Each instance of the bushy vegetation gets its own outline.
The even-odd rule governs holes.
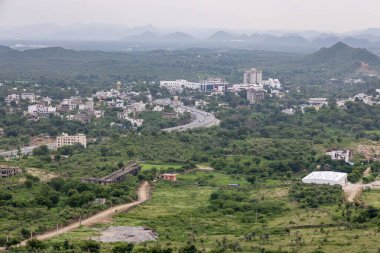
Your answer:
[[[22,184],[20,184],[16,181],[2,183],[0,193],[0,229],[4,237],[9,235],[8,244],[30,238],[31,233],[36,234],[41,233],[49,229],[56,227],[57,223],[61,226],[71,222],[90,215],[111,205],[128,202],[136,199],[135,189],[138,183],[137,178],[130,176],[123,183],[106,186],[102,186],[94,184],[82,183],[78,180],[72,179],[54,178],[47,182],[41,182],[38,177],[27,175]],[[106,198],[106,204],[99,204],[94,200],[98,198]],[[4,240],[0,240],[1,246],[7,244]]]
[[[259,199],[252,198],[250,192],[245,189],[231,189],[229,190],[220,190],[212,193],[210,197],[210,202],[207,208],[211,212],[219,212],[226,215],[230,214],[234,214],[238,216],[242,221],[247,222],[262,222],[267,216],[272,217],[281,214],[284,210],[285,202],[271,200]]]
[[[343,202],[343,192],[340,186],[319,185],[313,184],[309,185],[305,184],[296,184],[291,187],[289,194],[290,199],[299,203],[301,207],[305,207],[316,208],[323,205],[331,205],[338,204]]]

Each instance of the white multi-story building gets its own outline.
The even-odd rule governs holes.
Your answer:
[[[56,107],[51,106],[47,106],[36,104],[34,105],[29,105],[28,108],[28,114],[35,115],[44,115],[56,113]]]
[[[193,82],[189,82],[185,80],[176,80],[174,81],[160,81],[160,87],[165,87],[170,90],[177,91],[181,91],[186,88],[189,89],[193,89],[195,90],[200,89],[200,84],[198,83]]]
[[[321,106],[328,105],[328,99],[326,98],[310,98],[308,101],[310,105],[317,106]]]
[[[57,136],[56,141],[57,148],[64,146],[74,145],[74,144],[78,143],[82,145],[86,148],[87,141],[86,140],[86,135],[80,134],[71,136],[66,133],[62,133],[62,135],[61,136]]]
[[[209,78],[206,80],[200,82],[199,89],[204,92],[212,91],[216,91],[223,92],[227,90],[227,88],[228,82],[223,79],[218,77],[213,77],[215,78]]]
[[[263,86],[260,84],[234,84],[233,86],[228,88],[229,91],[238,92],[243,90],[254,89],[263,89]]]
[[[45,103],[46,105],[50,105],[52,101],[52,98],[51,98],[47,96],[48,97],[42,97],[40,101]]]
[[[346,105],[344,105],[348,102],[353,102],[356,100],[353,98],[350,98],[346,99],[337,99],[336,101],[336,105],[341,108],[346,108]]]
[[[6,97],[5,98],[6,105],[7,104],[9,105],[12,101],[16,101],[14,102],[18,103],[20,99],[20,96],[17,94],[11,94]]]
[[[129,105],[125,106],[123,112],[119,112],[118,114],[118,118],[123,119],[128,119],[129,116],[128,115],[132,113],[135,115],[137,111],[138,112],[146,111],[146,104],[142,102],[138,102],[140,103],[136,103]]]
[[[77,108],[79,106],[80,102],[80,101],[77,100],[79,99],[68,98],[70,99],[63,99],[60,105],[62,110],[73,110]]]
[[[94,109],[94,102],[91,97],[89,100],[84,103],[80,104],[79,105],[79,110],[84,110],[93,111]]]
[[[326,151],[326,155],[330,156],[332,160],[343,160],[347,163],[349,163],[352,157],[352,152],[349,150],[331,150],[327,152]]]
[[[124,100],[120,99],[116,99],[115,103],[115,107],[118,108],[123,108],[124,106]]]
[[[132,125],[134,127],[138,127],[142,126],[142,125],[144,121],[143,119],[136,119],[127,117],[125,120],[129,121]]]
[[[164,108],[162,106],[156,105],[155,107],[154,105],[153,111],[159,112],[163,111]]]
[[[107,98],[115,98],[120,96],[121,95],[120,91],[113,89],[112,89],[108,91],[99,91],[94,94],[94,97],[97,97],[98,99],[103,100]]]
[[[93,111],[94,113],[95,118],[100,118],[104,116],[104,111],[100,110],[95,110]]]
[[[295,110],[293,108],[289,108],[287,109],[283,109],[282,112],[289,115],[294,115],[295,114]]]
[[[261,70],[257,70],[254,68],[253,68],[249,70],[244,72],[244,84],[260,84],[262,81],[262,72]]]
[[[259,101],[264,100],[265,96],[265,94],[264,90],[260,89],[256,89],[252,88],[247,90],[247,100],[251,103],[255,103]]]
[[[281,84],[279,80],[277,79],[270,78],[267,80],[262,81],[262,83],[264,86],[268,86],[274,89],[279,89],[281,88]]]
[[[36,95],[33,93],[22,93],[21,95],[21,99],[26,100],[28,100],[33,103],[36,101]]]

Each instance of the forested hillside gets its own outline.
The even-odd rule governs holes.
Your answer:
[[[85,86],[91,85],[91,87],[103,86],[108,83],[112,83],[116,80],[121,80],[125,82],[143,81],[157,81],[167,79],[185,79],[197,81],[212,76],[222,76],[232,83],[242,82],[241,74],[244,70],[253,66],[264,70],[264,78],[277,77],[284,81],[304,84],[305,76],[312,83],[322,83],[331,78],[353,75],[356,69],[360,67],[360,62],[368,63],[373,69],[378,69],[380,65],[380,58],[366,50],[352,48],[342,43],[339,43],[328,49],[324,49],[314,54],[305,56],[298,54],[261,51],[194,49],[172,51],[160,50],[145,52],[113,53],[94,51],[76,51],[59,48],[51,48],[17,51],[4,47],[0,48],[0,80],[27,80],[42,83],[54,83],[58,85]]]

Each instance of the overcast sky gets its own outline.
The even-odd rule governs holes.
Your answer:
[[[347,31],[372,27],[380,27],[380,0],[0,0],[0,26],[11,26],[28,25],[40,23],[54,23],[62,25],[77,23],[100,23],[123,24],[131,26],[151,24],[160,27],[178,27],[182,26],[193,27],[241,29],[259,30],[274,29],[299,30]]]

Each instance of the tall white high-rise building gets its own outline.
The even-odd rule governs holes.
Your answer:
[[[255,68],[251,68],[253,69],[244,72],[244,84],[260,84],[262,81],[262,71],[260,70],[256,70]]]

